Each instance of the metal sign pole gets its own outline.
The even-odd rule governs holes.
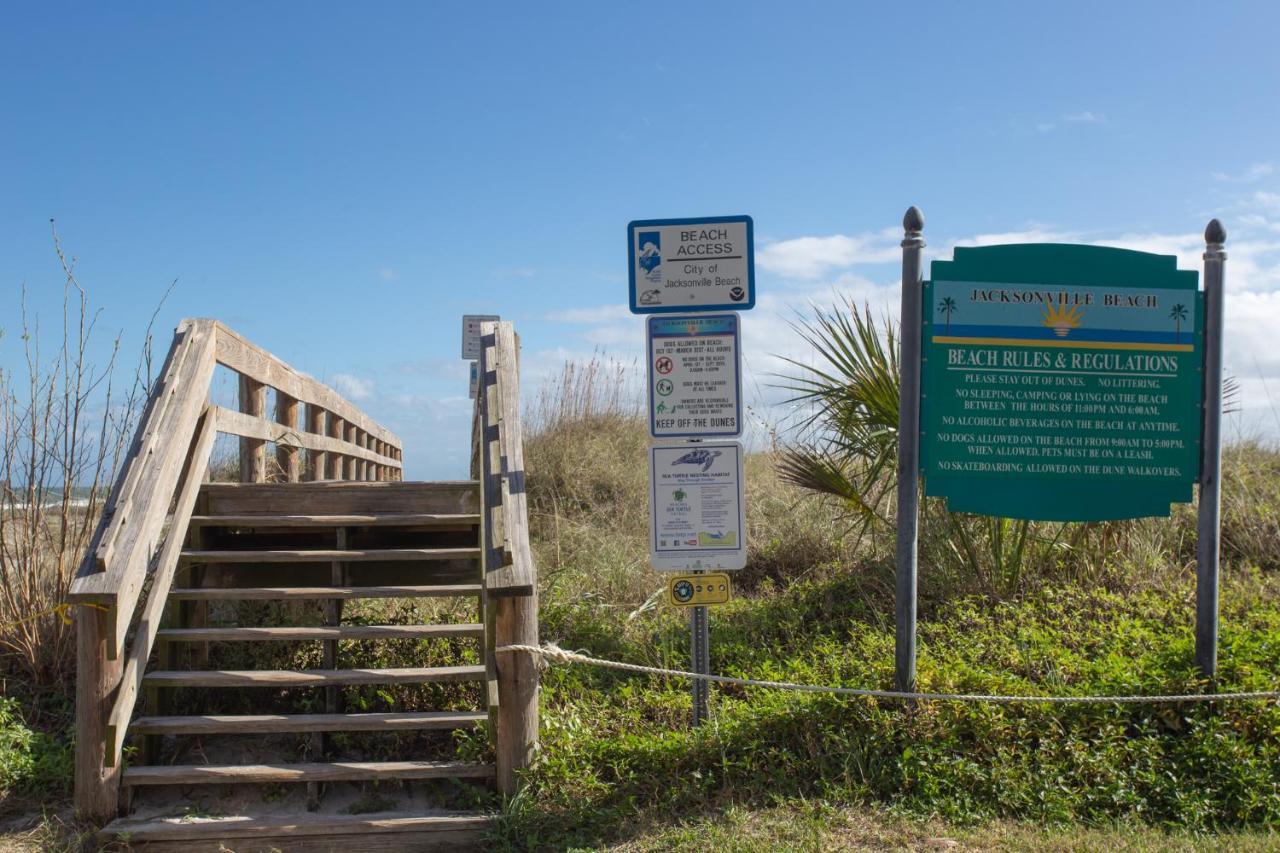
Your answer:
[[[900,690],[913,689],[916,673],[917,555],[921,369],[922,297],[921,254],[925,244],[922,235],[924,220],[920,210],[913,206],[905,213],[902,266],[900,334],[900,398],[899,407],[896,562],[896,621],[895,660],[897,685]]]
[[[1204,254],[1204,328],[1203,421],[1197,535],[1197,567],[1195,653],[1197,666],[1205,677],[1211,678],[1216,675],[1219,597],[1220,469],[1221,454],[1220,427],[1222,408],[1222,356],[1226,253],[1223,248],[1226,238],[1225,228],[1214,218],[1205,230],[1206,250]]]
[[[708,609],[702,605],[691,608],[691,655],[693,672],[700,674],[709,674],[710,669],[709,656],[709,632]],[[701,679],[692,679],[692,725],[697,728],[708,719],[709,682]]]

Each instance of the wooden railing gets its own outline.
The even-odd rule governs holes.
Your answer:
[[[489,705],[495,740],[498,788],[504,794],[516,793],[519,772],[530,764],[537,749],[539,662],[528,652],[507,651],[495,654],[494,649],[511,644],[538,645],[536,571],[529,543],[518,375],[518,341],[510,322],[483,323],[479,383],[473,423],[472,472],[481,489],[484,591],[483,604],[486,627],[486,665],[489,675]]]
[[[402,448],[400,440],[330,388],[292,368],[214,320],[196,319],[181,322],[89,549],[68,594],[77,607],[77,719],[75,794],[77,811],[88,818],[105,819],[116,814],[124,733],[133,711],[181,551],[182,543],[218,432],[240,436],[240,480],[259,483],[267,480],[266,443],[276,443],[280,480],[402,480]],[[239,412],[209,404],[209,395],[216,363],[239,374]],[[147,579],[151,583],[130,645],[127,640]],[[277,404],[273,419],[266,416],[266,389],[275,388]]]

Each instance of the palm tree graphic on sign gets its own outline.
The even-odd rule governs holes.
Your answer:
[[[1175,321],[1175,343],[1180,341],[1180,331],[1181,323],[1187,319],[1187,307],[1180,303],[1174,305],[1171,310],[1169,317]]]
[[[949,296],[944,296],[938,304],[938,309],[947,320],[947,334],[951,334],[951,315],[956,313],[956,301]]]
[[[945,297],[939,302],[938,310],[945,316],[946,322],[946,334],[949,335],[951,318],[952,314],[957,310],[957,306],[953,298],[949,297]]]

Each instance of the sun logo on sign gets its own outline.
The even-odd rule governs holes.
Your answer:
[[[1052,329],[1055,335],[1060,338],[1065,337],[1073,330],[1079,327],[1083,314],[1083,309],[1078,306],[1052,305],[1047,305],[1043,313],[1043,325]]]

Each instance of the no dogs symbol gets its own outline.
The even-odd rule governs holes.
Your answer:
[[[665,375],[671,372],[673,368],[673,361],[668,357],[665,356],[658,359],[655,363],[656,370],[661,374]]]

